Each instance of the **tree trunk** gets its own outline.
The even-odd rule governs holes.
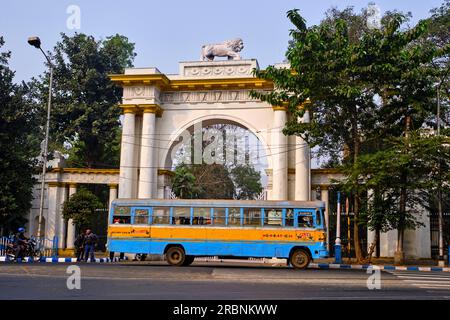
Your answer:
[[[375,236],[372,243],[370,245],[368,250],[367,257],[368,263],[371,263],[372,256],[373,254],[376,250],[378,241],[379,241],[379,230],[375,230]]]
[[[354,198],[354,221],[353,232],[355,253],[355,257],[358,263],[363,260],[361,244],[359,234],[359,218],[360,198],[359,191],[355,189]],[[354,117],[352,121],[353,130],[354,150],[354,154],[353,163],[356,164],[359,156],[360,150],[360,139],[358,130],[357,119],[357,108],[355,105],[354,110]]]
[[[403,186],[400,190],[399,214],[400,216],[397,231],[398,229],[397,242],[397,249],[394,256],[394,264],[403,264],[405,259],[404,252],[404,246],[403,246],[405,223],[406,211],[407,195],[407,191],[406,187],[408,179],[406,172],[402,172],[401,177],[401,182]],[[411,119],[409,115],[406,115],[405,120],[405,131],[406,149],[408,149],[408,143],[410,124]]]
[[[360,201],[359,196],[358,194],[355,195],[354,206],[354,221],[353,230],[354,236],[353,234],[354,239],[355,257],[357,261],[357,262],[361,262],[363,259],[362,249],[359,234],[359,205]]]

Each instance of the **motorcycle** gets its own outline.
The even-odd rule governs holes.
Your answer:
[[[38,247],[36,238],[32,237],[23,245],[25,246],[22,252],[21,256],[24,257],[28,257],[32,259],[34,261],[38,261],[40,260],[42,256],[42,252],[41,251]],[[11,261],[15,261],[16,259],[15,257],[17,246],[13,241],[12,243],[8,243],[6,249],[6,255],[8,260]]]

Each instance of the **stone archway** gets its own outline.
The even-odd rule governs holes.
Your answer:
[[[253,128],[248,128],[244,120],[225,115],[219,115],[215,116],[207,116],[188,122],[175,132],[173,136],[168,139],[166,147],[162,148],[159,167],[174,170],[176,166],[183,163],[189,165],[206,163],[224,165],[229,169],[241,165],[250,165],[261,174],[261,182],[264,190],[267,190],[267,170],[270,165],[271,157],[267,153],[271,151],[266,141],[260,141],[264,138]],[[164,179],[158,186],[158,195],[165,195],[170,192],[169,179]],[[217,158],[205,159],[207,153],[212,153],[219,153]],[[197,154],[194,149],[197,145],[201,150]],[[197,144],[196,139],[201,143]]]
[[[183,141],[178,140],[183,137],[183,133],[188,133],[193,136],[194,127],[199,124],[203,127],[218,124],[227,124],[242,128],[250,133],[260,144],[263,149],[263,153],[267,163],[267,168],[270,168],[272,164],[272,160],[269,155],[270,151],[269,145],[264,136],[260,134],[256,128],[252,128],[245,120],[239,119],[229,115],[209,115],[189,121],[171,136],[166,146],[161,150],[163,150],[160,154],[159,167],[168,169],[171,167],[172,163],[170,156],[174,148]],[[223,143],[229,142],[228,140]]]
[[[111,76],[112,81],[122,86],[124,90],[122,103],[123,121],[119,186],[119,198],[141,198],[145,199],[163,197],[164,178],[161,174],[167,173],[167,156],[174,142],[182,132],[200,121],[209,121],[215,119],[222,119],[235,122],[251,131],[262,142],[267,155],[269,182],[268,198],[275,200],[310,200],[310,154],[307,144],[300,138],[283,136],[282,130],[289,116],[286,106],[274,106],[250,97],[251,90],[269,91],[273,90],[273,83],[253,76],[252,70],[259,67],[256,60],[232,60],[230,61],[198,62],[181,62],[179,75],[165,75],[155,68],[146,68],[126,69],[124,74]]]

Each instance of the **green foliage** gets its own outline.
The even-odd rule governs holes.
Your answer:
[[[347,178],[342,186],[354,200],[355,225],[354,234],[358,260],[358,224],[365,222],[377,229],[387,230],[391,228],[403,229],[414,228],[417,224],[411,212],[415,202],[414,194],[416,189],[422,187],[426,179],[423,154],[421,148],[413,148],[413,142],[401,139],[412,139],[410,130],[423,127],[434,115],[436,108],[434,103],[436,76],[431,64],[445,55],[446,51],[429,41],[425,43],[423,39],[427,34],[430,21],[421,21],[411,29],[403,27],[409,16],[396,12],[389,12],[383,17],[381,29],[370,29],[364,26],[365,13],[356,16],[350,8],[340,12],[334,8],[320,25],[308,27],[297,10],[290,10],[287,15],[294,27],[290,32],[292,38],[286,54],[291,69],[270,67],[263,71],[255,71],[256,76],[273,81],[277,90],[270,93],[253,92],[252,96],[275,105],[287,102],[291,116],[284,129],[285,134],[303,136],[312,147],[319,146],[319,155],[330,157],[334,163],[341,163]],[[303,115],[305,108],[298,108],[299,105],[306,105],[312,116],[311,123],[299,123],[297,119]],[[369,209],[361,198],[369,189],[374,190],[375,198]],[[436,149],[428,148],[429,154],[436,154]],[[425,139],[418,139],[422,145],[427,143]]]
[[[70,37],[61,33],[62,40],[58,42],[50,56],[55,67],[54,72],[54,92],[52,108],[51,139],[59,144],[59,149],[66,149],[69,154],[68,165],[75,167],[94,167],[117,166],[119,162],[120,134],[120,110],[118,106],[122,96],[122,89],[111,82],[107,74],[122,73],[126,67],[132,67],[132,63],[135,56],[133,43],[130,43],[126,37],[119,35],[108,37],[104,40],[97,40],[93,37],[80,33],[76,33]],[[49,75],[47,72],[39,81],[35,80],[34,85],[36,98],[47,102],[47,92]]]
[[[25,217],[28,213],[31,206],[32,196],[32,188],[34,183],[33,174],[33,168],[36,162],[35,158],[39,155],[39,135],[37,122],[36,107],[29,97],[27,85],[23,83],[19,85],[13,83],[14,72],[7,67],[11,52],[0,52],[0,168],[0,232],[6,234],[12,231],[16,231],[17,227],[23,226],[26,221]],[[4,40],[0,36],[0,49],[4,44]]]
[[[80,229],[89,225],[95,218],[97,209],[101,209],[103,206],[97,197],[91,192],[81,187],[76,193],[71,196],[68,200],[64,202],[63,207],[62,213],[65,220],[73,219],[74,224]]]
[[[176,196],[182,199],[195,199],[199,197],[200,190],[196,184],[196,179],[194,175],[188,166],[184,165],[180,165],[174,170],[174,174],[171,179],[171,188]]]
[[[261,193],[263,189],[261,183],[261,176],[260,172],[255,170],[255,168],[249,165],[242,165],[234,167],[231,171],[231,173],[236,189],[235,191],[236,199],[241,200],[252,200]]]
[[[229,171],[224,165],[216,164],[205,164],[188,166],[183,164],[177,167],[174,171],[174,175],[172,178],[172,189],[175,195],[180,198],[197,199],[252,199],[262,191],[259,172],[249,165],[237,166]]]

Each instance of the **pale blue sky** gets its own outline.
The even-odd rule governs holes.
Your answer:
[[[288,38],[289,22],[286,16],[286,11],[293,8],[298,8],[307,20],[308,25],[317,24],[323,17],[326,10],[332,6],[336,6],[341,9],[352,4],[358,11],[371,1],[349,0],[345,1],[331,0],[280,0],[276,1],[262,0],[255,1],[233,0],[219,1],[205,0],[177,1],[173,0],[157,1],[130,0],[126,1],[98,0],[94,1],[54,0],[27,1],[23,0],[6,0],[0,5],[0,34],[5,38],[6,44],[5,48],[12,51],[11,68],[16,70],[16,81],[25,80],[38,75],[44,70],[43,57],[38,51],[27,44],[27,36],[38,35],[41,39],[45,50],[52,48],[59,39],[59,32],[73,34],[74,30],[69,30],[65,24],[69,16],[66,12],[69,5],[78,5],[81,10],[81,30],[76,30],[99,38],[118,33],[126,36],[137,45],[135,67],[144,67],[155,66],[165,73],[178,73],[178,61],[198,60],[201,44],[220,42],[226,39],[240,37],[244,40],[245,47],[242,53],[242,58],[256,58],[262,68],[283,60]],[[377,0],[376,3],[382,11],[397,9],[412,12],[414,21],[426,17],[430,9],[441,5],[441,0],[418,1],[414,0]]]

